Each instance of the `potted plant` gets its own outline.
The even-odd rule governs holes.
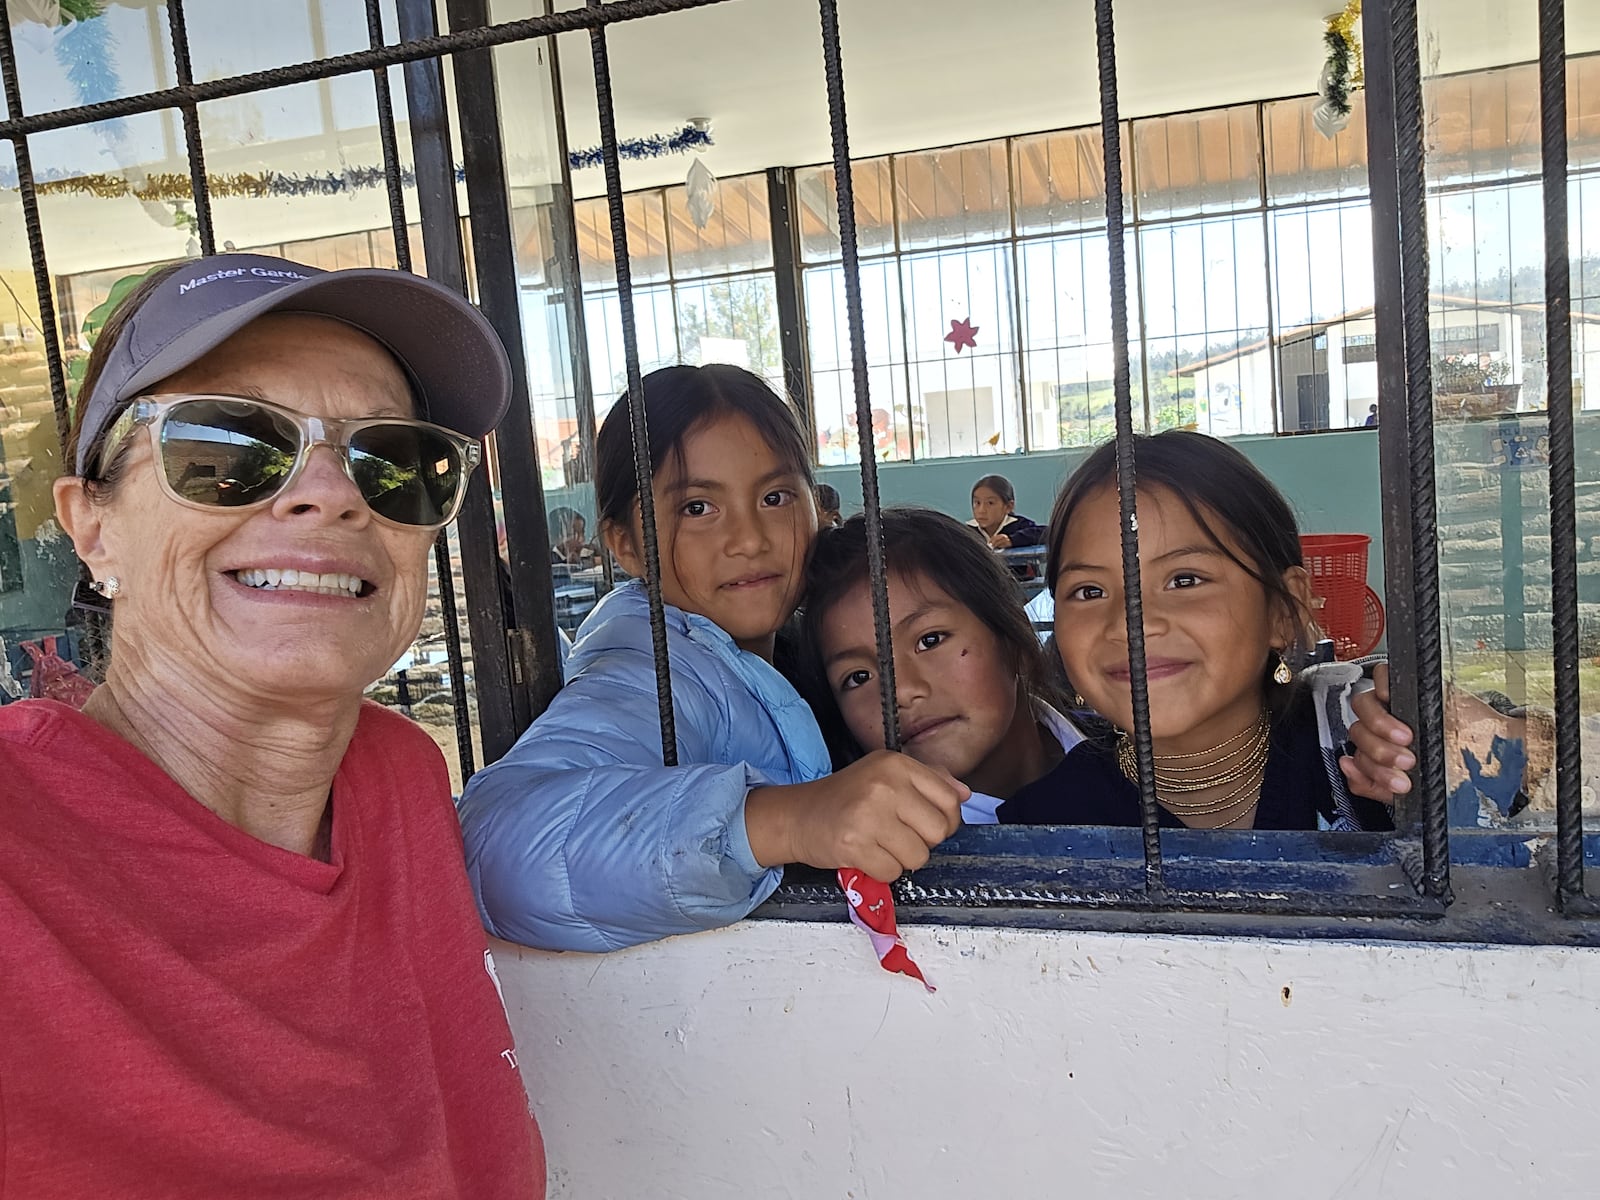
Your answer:
[[[1515,410],[1521,384],[1507,382],[1511,372],[1510,364],[1502,358],[1477,352],[1435,354],[1431,365],[1437,410],[1441,415],[1484,416]]]

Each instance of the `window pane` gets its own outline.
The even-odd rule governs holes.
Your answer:
[[[668,260],[661,191],[654,190],[627,194],[623,197],[631,274],[635,283],[659,281],[668,277]],[[616,287],[615,260],[608,207],[605,196],[576,201],[574,206],[581,280],[587,286]]]
[[[1098,126],[1013,139],[1012,145],[1013,185],[1015,189],[1016,227],[1018,235],[1072,230],[1090,226],[1103,226],[1105,219],[1105,193],[1103,140]],[[1123,164],[1125,205],[1131,216],[1131,196],[1127,176],[1128,161],[1125,154]]]
[[[1568,60],[1568,98],[1569,158],[1572,169],[1600,167],[1600,53]]]
[[[618,297],[614,292],[585,294],[584,309],[592,385],[595,391],[597,420],[601,421],[615,399],[627,390],[627,374]],[[637,289],[634,293],[635,321],[641,373],[680,362],[672,295],[669,285]]]
[[[825,465],[859,461],[853,375],[845,309],[842,267],[808,268],[802,276],[819,461]],[[906,403],[905,364],[899,271],[893,260],[862,263],[861,280],[866,355],[869,366],[869,391],[875,412],[875,441],[879,457],[889,461],[909,458],[911,448],[909,415]]]
[[[1312,116],[1321,99],[1312,95],[1263,105],[1265,140],[1264,150],[1269,203],[1280,204],[1365,196],[1368,190],[1366,130],[1363,91],[1351,95],[1352,112],[1347,127],[1329,139],[1315,128]]]
[[[1006,149],[1003,141],[893,157],[900,246],[902,250],[962,244],[1005,236],[1011,227]]]
[[[1133,122],[1133,152],[1138,193],[1138,215],[1142,220],[1228,212],[1261,205],[1260,149],[1255,105],[1244,106]]]
[[[1104,233],[1024,243],[1019,247],[1020,261],[1023,363],[1032,449],[1039,450],[1098,443],[1114,435],[1113,359],[1108,247]],[[1143,425],[1142,379],[1136,374],[1131,383],[1137,424]],[[1137,313],[1136,288],[1129,270],[1129,313]],[[1130,234],[1127,260],[1131,267],[1135,259]]]
[[[680,284],[674,289],[682,361],[689,364],[730,363],[763,376],[780,394],[785,390],[779,333],[775,281],[770,273],[695,284]]]
[[[1279,391],[1284,398],[1281,429],[1337,428],[1364,425],[1378,396],[1373,314],[1371,215],[1367,203],[1277,211],[1272,216]]]
[[[1017,452],[1023,449],[1012,305],[1011,254],[1008,246],[996,246],[914,256],[901,261],[913,424],[917,457],[948,457]],[[960,335],[970,329],[976,344],[963,346]]]
[[[697,227],[688,210],[687,189],[681,185],[667,190],[672,270],[675,278],[770,268],[772,264],[771,224],[765,175],[757,174],[717,182],[713,209],[704,229]]]
[[[827,165],[800,169],[795,172],[796,219],[800,232],[801,259],[808,263],[838,260],[841,254],[834,168]],[[894,249],[893,198],[889,159],[882,158],[852,162],[851,174],[859,255],[863,256],[890,251]]]
[[[1267,338],[1266,266],[1263,227],[1259,216],[1193,222],[1144,230],[1140,235],[1142,277],[1145,293],[1147,363],[1145,368],[1151,418],[1154,429],[1188,424],[1217,435],[1274,431],[1272,353]]]
[[[1540,127],[1537,67],[1530,64],[1496,70],[1425,80],[1426,144],[1425,164],[1429,182],[1434,185],[1489,181],[1519,175],[1537,175],[1540,170]]]

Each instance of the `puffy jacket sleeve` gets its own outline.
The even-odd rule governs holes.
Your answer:
[[[572,680],[504,758],[473,776],[460,803],[468,869],[485,927],[503,939],[546,949],[605,951],[676,934],[727,925],[745,916],[777,888],[782,869],[763,869],[755,862],[745,830],[744,805],[749,789],[767,781],[745,763],[718,763],[717,747],[727,742],[724,705],[698,681],[675,672],[672,680],[681,761],[695,765],[666,768],[661,763],[659,720],[652,670],[607,671],[603,663]]]

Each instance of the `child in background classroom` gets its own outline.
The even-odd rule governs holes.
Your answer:
[[[679,766],[664,767],[639,500],[626,395],[603,424],[597,443],[596,499],[602,537],[633,579],[601,600],[580,626],[567,668],[569,682],[505,757],[473,776],[459,805],[470,875],[486,927],[498,936],[542,948],[601,951],[736,922],[772,893],[789,861],[827,868],[854,866],[885,882],[919,865],[957,826],[969,790],[948,775],[901,755],[879,752],[831,776],[829,756],[811,709],[771,664],[775,635],[797,608],[818,523],[806,437],[791,410],[758,377],[735,366],[659,369],[643,379]]]
[[[1338,689],[1315,689],[1296,679],[1318,637],[1311,619],[1311,592],[1293,514],[1280,492],[1236,448],[1203,434],[1177,430],[1133,439],[1150,724],[1155,756],[1155,789],[1162,826],[1285,830],[1393,828],[1388,808],[1398,771],[1410,767],[1409,730],[1385,713],[1376,724],[1376,767],[1342,762],[1344,690],[1361,672],[1345,663]],[[1054,639],[1067,677],[1085,705],[1107,719],[1045,776],[1019,790],[998,812],[1004,823],[1139,825],[1140,808],[1132,739],[1132,707],[1114,443],[1090,455],[1064,486],[1051,517],[1046,578],[1055,596]],[[1376,777],[1390,787],[1366,787]]]
[[[841,503],[839,493],[831,485],[819,484],[817,490],[818,524],[820,530],[836,528],[842,523],[840,509]]]
[[[1015,491],[1009,479],[997,474],[983,476],[974,486],[971,495],[972,520],[967,524],[981,532],[992,549],[1020,548],[1038,545],[1044,540],[1045,529],[1030,519],[1015,512]]]

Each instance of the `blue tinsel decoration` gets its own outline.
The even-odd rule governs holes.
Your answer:
[[[714,144],[710,133],[691,124],[669,135],[656,134],[650,137],[631,139],[618,143],[619,158],[639,160],[659,157],[702,149]],[[573,170],[602,165],[604,160],[602,147],[597,146],[569,153],[569,165]]]

